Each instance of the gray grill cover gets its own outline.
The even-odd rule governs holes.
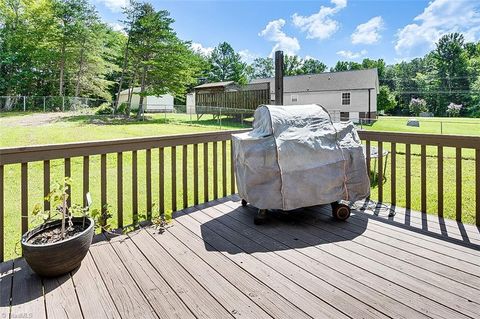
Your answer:
[[[239,195],[254,206],[261,209],[279,209],[288,210],[329,203],[340,200],[354,201],[366,198],[369,194],[370,186],[363,149],[354,125],[350,122],[332,123],[330,116],[321,105],[311,105],[279,106],[263,105],[255,111],[252,131],[233,135],[235,170]]]

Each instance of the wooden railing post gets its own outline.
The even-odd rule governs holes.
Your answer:
[[[117,156],[117,223],[119,228],[123,228],[123,153],[118,151]]]

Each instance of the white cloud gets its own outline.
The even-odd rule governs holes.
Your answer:
[[[336,53],[336,54],[345,58],[351,60],[357,59],[363,57],[368,53],[367,50],[362,50],[358,52],[354,52],[347,50],[341,50],[337,52]]]
[[[251,50],[245,49],[238,51],[238,52],[244,62],[251,64],[254,60],[255,58],[259,57],[259,55],[250,51]]]
[[[414,18],[415,22],[404,27],[398,30],[395,48],[397,54],[408,56],[417,56],[421,55],[435,47],[435,42],[442,36],[451,32],[458,32],[463,33],[467,41],[474,41],[478,39],[480,35],[480,16],[479,12],[480,6],[480,2],[460,0],[434,0],[426,7],[422,13]]]
[[[384,27],[384,22],[381,16],[377,16],[364,23],[357,26],[354,32],[351,36],[352,44],[373,44],[378,42],[381,37],[380,32]]]
[[[266,25],[265,29],[260,32],[259,35],[269,41],[276,42],[271,52],[271,56],[276,50],[283,50],[286,54],[293,55],[297,53],[300,49],[300,45],[297,38],[286,35],[282,29],[285,24],[285,19],[279,19],[271,21]]]
[[[302,31],[307,33],[307,39],[326,39],[332,36],[340,27],[340,23],[332,18],[332,16],[339,12],[339,11],[347,6],[347,0],[331,0],[331,3],[335,6],[331,7],[321,6],[319,12],[316,13],[309,16],[302,16],[296,13],[292,16],[293,24],[297,27]]]
[[[212,52],[215,49],[212,47],[204,47],[202,44],[193,42],[191,45],[193,51],[197,52],[206,56],[209,56]]]
[[[121,12],[123,7],[126,7],[128,4],[128,0],[95,0],[99,3],[101,3],[103,4],[112,11],[115,12]]]

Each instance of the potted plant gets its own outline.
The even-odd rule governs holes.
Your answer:
[[[51,192],[45,197],[45,201],[50,201],[53,208],[53,211],[42,211],[41,204],[36,204],[33,210],[33,215],[43,219],[43,223],[38,227],[23,234],[21,241],[24,257],[34,272],[41,276],[50,277],[59,276],[69,272],[78,267],[88,251],[91,244],[94,233],[95,222],[93,218],[89,216],[89,208],[91,201],[89,194],[86,194],[89,204],[85,208],[75,204],[68,207],[67,202],[68,194],[68,190],[72,182],[71,178],[66,178],[63,183],[54,183],[51,188]],[[102,215],[96,210],[91,212],[93,217]]]

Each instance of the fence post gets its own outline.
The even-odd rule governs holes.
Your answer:
[[[25,113],[26,109],[26,96],[23,96],[23,110]]]
[[[46,112],[46,98],[47,97],[43,96],[43,111]]]
[[[62,112],[64,112],[65,106],[65,99],[63,95],[62,97]]]

